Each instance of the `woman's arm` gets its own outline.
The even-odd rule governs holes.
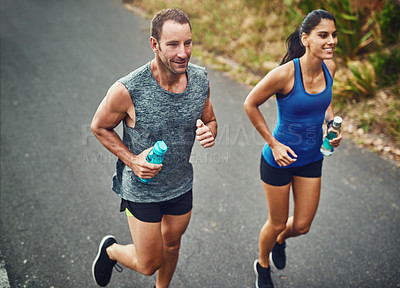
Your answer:
[[[294,66],[292,61],[274,69],[269,73],[254,87],[245,100],[244,105],[245,110],[251,122],[272,150],[275,160],[280,166],[286,166],[297,160],[288,155],[289,152],[294,157],[298,157],[291,148],[277,141],[270,131],[262,114],[258,108],[273,95],[277,93],[281,93],[285,94],[290,92],[294,84]]]
[[[333,80],[335,75],[336,69],[336,65],[334,61],[332,60],[325,60],[324,62],[326,65],[332,77]],[[328,124],[328,122],[333,120],[334,116],[333,107],[331,102],[330,104],[326,111],[325,116],[325,120]]]
[[[325,116],[325,122],[328,123],[332,121],[333,121],[335,114],[334,115],[332,101],[326,111]],[[332,60],[326,60],[324,61],[333,78],[334,78],[336,70],[336,65],[334,61]],[[330,139],[330,143],[333,147],[337,147],[339,146],[342,139],[342,134],[340,133],[337,137],[331,140]]]

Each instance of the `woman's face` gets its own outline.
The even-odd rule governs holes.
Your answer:
[[[302,35],[302,40],[303,44],[306,48],[306,51],[316,57],[324,59],[332,59],[334,51],[338,41],[337,36],[337,32],[334,21],[329,19],[321,19],[320,23],[308,34],[304,33]]]

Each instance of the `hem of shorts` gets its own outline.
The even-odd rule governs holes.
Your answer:
[[[270,185],[268,186],[280,187],[285,186],[291,183],[292,181],[292,179],[289,183],[285,184],[277,184],[275,183],[273,184],[266,182],[261,178],[259,179],[265,184]]]

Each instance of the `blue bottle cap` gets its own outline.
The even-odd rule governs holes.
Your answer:
[[[167,146],[164,141],[157,141],[154,146],[154,148],[153,148],[155,153],[160,155],[161,154],[165,154],[167,150]]]

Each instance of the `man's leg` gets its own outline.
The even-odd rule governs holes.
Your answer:
[[[161,222],[153,223],[143,222],[132,216],[127,216],[132,238],[134,244],[126,245],[114,244],[107,248],[107,253],[112,260],[115,260],[126,267],[148,276],[153,274],[161,267],[163,256],[163,241],[161,231]]]
[[[187,214],[177,216],[173,215],[164,215],[161,223],[161,227],[163,242],[163,258],[161,267],[158,272],[157,277],[156,287],[161,288],[168,287],[171,281],[178,261],[181,238],[188,226],[191,216],[191,212],[185,213]]]

